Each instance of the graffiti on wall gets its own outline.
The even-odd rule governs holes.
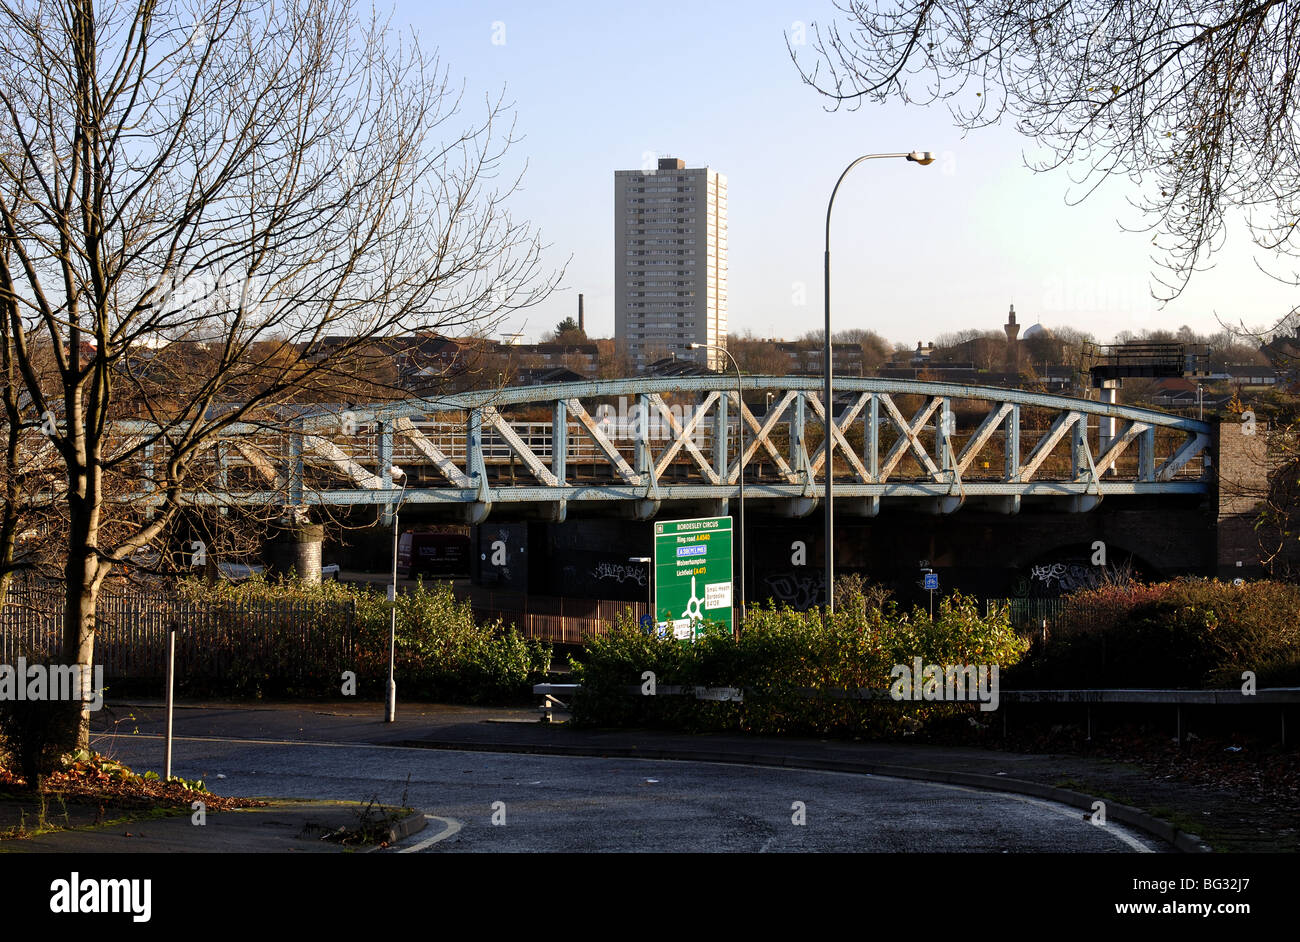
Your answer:
[[[1102,567],[1087,566],[1073,563],[1058,563],[1032,566],[1030,573],[1030,583],[1039,583],[1043,589],[1063,593],[1082,588],[1094,588],[1102,583]]]
[[[1091,589],[1110,584],[1125,584],[1133,580],[1134,574],[1132,563],[1116,566],[1093,565],[1086,561],[1064,560],[1033,565],[1029,568],[1027,578],[1017,579],[1015,594],[1019,596],[1052,596],[1068,594],[1073,591]]]
[[[791,571],[764,576],[764,581],[767,585],[772,598],[797,610],[806,610],[820,604],[824,596],[825,574],[821,570],[795,572]]]
[[[597,580],[614,580],[621,585],[630,580],[641,586],[645,586],[647,579],[647,566],[640,564],[627,564],[621,563],[599,562],[591,571],[590,575]]]

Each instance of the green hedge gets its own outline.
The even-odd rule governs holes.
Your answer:
[[[1007,677],[1008,686],[1063,688],[1211,688],[1240,687],[1244,670],[1255,672],[1259,686],[1292,686],[1300,684],[1300,587],[1272,581],[1252,582],[1242,586],[1206,579],[1187,579],[1147,585],[1107,586],[1072,594],[1044,643],[1036,643],[1031,655]]]
[[[531,698],[531,684],[543,681],[551,664],[551,642],[525,640],[515,628],[498,622],[476,622],[469,602],[456,599],[448,582],[437,582],[429,589],[421,580],[413,591],[399,595],[396,630],[398,688],[404,696],[452,702],[498,702]],[[364,594],[358,607],[359,677],[380,679],[381,687],[387,683],[388,647],[390,616],[385,594],[370,592]]]
[[[224,667],[220,678],[192,672],[186,679],[190,690],[245,696],[340,697],[343,671],[355,671],[358,697],[381,698],[385,695],[389,659],[390,611],[385,591],[333,582],[311,585],[257,578],[237,584],[188,581],[181,584],[180,594],[209,613],[204,626],[210,644],[223,645]],[[412,591],[398,594],[396,632],[396,675],[400,697],[458,702],[522,701],[531,695],[531,684],[544,679],[552,658],[550,643],[525,640],[513,626],[475,621],[469,602],[456,599],[449,582],[418,583]],[[249,644],[245,627],[250,620],[258,626],[260,651]]]
[[[983,618],[974,598],[955,593],[942,599],[934,619],[921,607],[902,613],[884,590],[852,585],[837,592],[837,609],[828,621],[819,611],[800,612],[776,606],[752,607],[737,640],[729,635],[711,635],[693,643],[649,636],[627,618],[602,637],[588,637],[582,659],[572,667],[583,688],[573,703],[575,725],[666,727],[687,730],[747,731],[769,733],[888,735],[913,732],[932,719],[978,710],[973,704],[848,699],[834,694],[864,688],[888,692],[893,665],[911,665],[917,656],[927,665],[999,665],[1000,669],[1015,663],[1028,646],[1012,628],[1005,609]],[[697,701],[693,696],[630,696],[626,688],[641,687],[644,672],[653,671],[657,688],[674,685],[743,688],[744,702]]]

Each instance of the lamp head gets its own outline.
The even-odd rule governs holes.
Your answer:
[[[924,166],[932,163],[935,158],[933,152],[925,151],[914,151],[907,155],[906,159]]]

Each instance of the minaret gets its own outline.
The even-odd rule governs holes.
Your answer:
[[[1007,345],[1004,363],[1006,372],[1013,374],[1019,374],[1019,347],[1017,338],[1019,330],[1014,309],[1014,303],[1010,307],[1008,321],[1004,328],[1007,338]]]

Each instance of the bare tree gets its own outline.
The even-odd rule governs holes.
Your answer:
[[[890,357],[892,350],[890,342],[877,332],[863,328],[850,328],[833,332],[833,338],[838,342],[851,342],[859,344],[862,350],[864,368],[873,370],[884,364]],[[819,338],[823,332],[818,332]]]
[[[734,358],[742,372],[757,375],[784,376],[790,371],[790,357],[776,346],[776,342],[755,337],[752,330],[747,330],[743,335],[729,334],[727,341],[727,348]]]
[[[462,100],[443,66],[377,18],[360,19],[353,3],[324,0],[212,0],[206,3],[93,4],[90,0],[29,0],[0,7],[0,175],[0,258],[13,358],[34,412],[46,418],[66,482],[64,661],[88,668],[93,661],[95,603],[107,574],[160,536],[207,479],[212,442],[235,423],[279,423],[297,400],[356,378],[336,369],[372,348],[376,338],[480,324],[540,300],[554,285],[541,271],[538,239],[503,209],[513,185],[490,188],[510,139],[501,99],[488,100],[478,120],[462,119]],[[151,352],[186,344],[188,359],[160,384]],[[86,743],[88,712],[69,724],[68,746]],[[36,369],[36,348],[44,341],[56,361],[48,378]]]
[[[970,129],[1013,118],[1019,130],[1044,146],[1049,156],[1035,167],[1042,170],[1069,164],[1082,168],[1085,197],[1110,176],[1130,176],[1140,193],[1133,201],[1154,233],[1155,259],[1164,270],[1158,295],[1167,299],[1181,293],[1192,273],[1220,244],[1230,211],[1243,210],[1256,243],[1270,255],[1297,252],[1295,220],[1300,217],[1300,123],[1295,112],[1300,92],[1300,5],[1290,0],[1186,0],[1166,4],[1123,3],[1112,0],[1010,0],[996,4],[973,0],[852,1],[839,6],[845,20],[814,28],[812,63],[796,61],[804,80],[839,106],[892,98],[925,103],[946,100],[959,126]],[[1274,273],[1295,284],[1297,274]]]
[[[47,569],[54,554],[51,534],[63,532],[64,528],[55,521],[58,509],[54,499],[60,475],[58,457],[47,438],[40,433],[41,420],[33,411],[15,360],[10,334],[11,320],[6,316],[0,316],[0,425],[3,429],[3,451],[0,455],[0,607],[4,604],[13,575],[25,569]],[[38,347],[34,349],[37,373],[46,375],[52,358]],[[5,273],[0,265],[0,279]]]
[[[597,379],[612,379],[632,376],[636,371],[633,359],[629,353],[625,343],[620,343],[610,338],[603,338],[595,341],[597,348]]]

